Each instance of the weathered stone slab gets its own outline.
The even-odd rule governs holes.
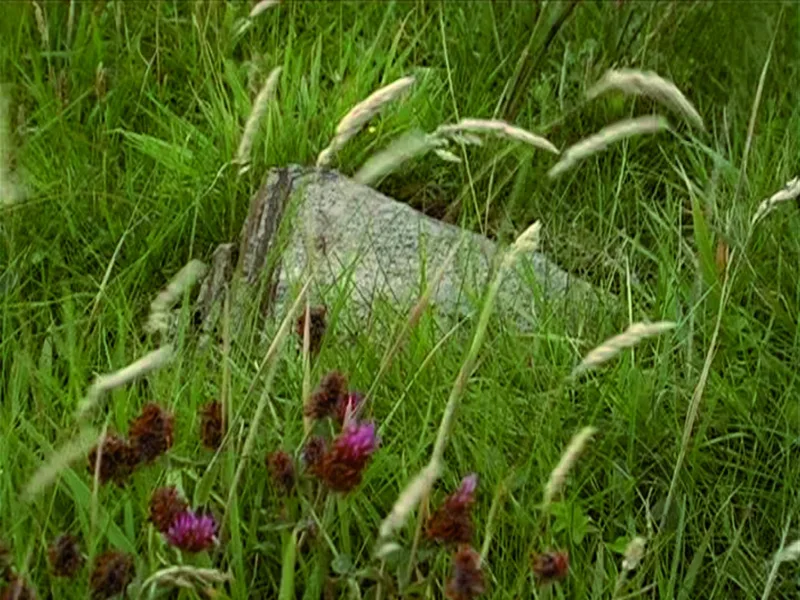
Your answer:
[[[262,291],[261,309],[283,306],[304,278],[310,263],[314,272],[312,294],[314,301],[331,305],[347,294],[346,309],[356,318],[365,318],[377,302],[389,303],[401,311],[410,308],[456,244],[462,244],[434,292],[433,303],[440,315],[462,317],[477,312],[487,283],[496,266],[502,248],[484,236],[435,220],[366,186],[361,185],[334,171],[293,166],[271,170],[261,190],[254,196],[238,244],[238,256],[235,272],[237,295],[256,287]],[[543,302],[585,303],[598,296],[590,285],[560,269],[539,252],[531,252],[522,256],[515,271],[508,275],[498,297],[498,310],[513,317],[523,328],[530,329]],[[199,298],[200,318],[210,319],[221,282],[229,278],[233,246],[229,244],[218,247]]]

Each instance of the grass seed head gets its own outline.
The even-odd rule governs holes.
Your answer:
[[[645,116],[617,122],[604,128],[590,136],[569,147],[563,154],[561,159],[548,172],[548,177],[553,178],[568,170],[584,159],[606,149],[611,145],[619,141],[640,135],[657,133],[668,128],[669,124],[665,118],[658,116]]]
[[[623,571],[631,571],[637,568],[644,556],[646,545],[646,539],[640,536],[637,536],[628,543],[624,551],[622,565]]]
[[[383,521],[380,528],[380,538],[386,538],[390,536],[405,523],[408,516],[417,506],[421,500],[429,494],[435,482],[440,475],[441,469],[438,464],[429,464],[421,470],[399,495],[390,513]]]
[[[545,138],[501,120],[465,118],[453,125],[439,126],[434,134],[453,139],[465,139],[461,136],[467,134],[490,134],[508,139],[522,142],[536,148],[555,154],[559,154],[558,148]]]
[[[281,67],[276,67],[269,74],[263,86],[257,95],[250,114],[247,119],[241,140],[236,155],[235,162],[240,165],[240,175],[247,171],[249,167],[251,149],[262,118],[266,111],[270,101],[274,96],[282,69]]]
[[[800,177],[795,177],[786,183],[783,189],[780,190],[760,203],[751,220],[751,226],[754,226],[768,214],[774,210],[779,205],[786,202],[800,198]]]
[[[330,145],[319,154],[317,161],[317,167],[325,167],[329,165],[334,155],[354,136],[362,129],[364,125],[382,110],[384,106],[402,96],[415,82],[415,78],[411,75],[397,80],[386,86],[376,91],[364,100],[356,105],[342,118],[337,127],[335,136]]]
[[[631,69],[609,70],[599,82],[586,93],[589,98],[594,98],[610,90],[617,90],[630,95],[641,95],[646,96],[660,103],[682,115],[690,124],[704,130],[704,123],[698,111],[674,83],[651,71],[642,71]]]
[[[584,427],[572,438],[555,469],[552,471],[545,489],[544,500],[543,504],[547,508],[561,493],[565,485],[567,477],[586,447],[589,441],[597,431],[595,427]]]
[[[639,322],[632,324],[624,332],[606,340],[600,345],[590,351],[573,371],[573,375],[579,374],[603,364],[618,354],[624,349],[632,347],[647,338],[659,335],[676,327],[676,323],[669,321],[660,321],[651,323]]]

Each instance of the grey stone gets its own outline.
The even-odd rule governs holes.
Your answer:
[[[310,263],[313,268],[312,301],[346,307],[345,313],[356,319],[368,318],[377,302],[407,312],[434,276],[453,247],[460,242],[461,246],[434,291],[431,303],[442,317],[467,317],[478,311],[487,284],[497,266],[503,249],[486,237],[434,219],[334,171],[292,166],[270,171],[263,186],[254,197],[239,240],[238,262],[234,271],[236,295],[258,287],[261,291],[261,311],[280,310],[305,278]],[[532,328],[543,303],[563,303],[568,306],[583,306],[599,296],[592,286],[559,268],[538,251],[522,254],[516,266],[505,279],[498,296],[498,310],[512,317],[524,329]],[[220,270],[231,271],[222,256],[232,257],[231,245],[223,245],[216,251],[211,271],[204,283],[198,310],[204,321],[212,316],[211,301],[219,297]]]

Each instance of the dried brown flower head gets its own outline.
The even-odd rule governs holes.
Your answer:
[[[306,443],[302,451],[302,459],[306,468],[313,473],[320,464],[323,457],[326,451],[326,442],[321,436],[312,436]]]
[[[90,579],[91,597],[95,600],[104,600],[125,592],[135,573],[134,561],[130,555],[117,551],[111,550],[100,555],[95,560]]]
[[[214,401],[204,405],[201,409],[201,430],[200,435],[203,446],[212,450],[217,450],[221,445],[225,433],[221,402]]]
[[[84,559],[81,553],[77,539],[73,536],[68,534],[62,534],[54,540],[48,549],[48,557],[52,572],[57,577],[64,577],[71,578],[80,570],[84,563]]]
[[[171,486],[157,488],[152,494],[149,507],[149,518],[159,532],[165,534],[173,523],[175,517],[188,509],[188,504],[180,495],[176,487]]]
[[[316,307],[311,307],[309,311],[309,350],[311,355],[314,356],[319,353],[327,327],[327,323],[326,318],[328,309],[324,306],[318,306]],[[296,321],[296,332],[302,342],[304,337],[306,317],[306,312],[304,310]]]
[[[36,595],[32,589],[23,578],[16,576],[12,576],[9,580],[5,587],[0,590],[0,600],[36,600]]]
[[[104,484],[112,480],[119,485],[123,485],[130,476],[138,463],[138,455],[126,440],[113,433],[107,433],[98,444],[88,454],[88,471],[94,476],[98,459],[100,463],[97,471],[99,481]]]
[[[267,456],[266,463],[274,483],[283,493],[287,494],[291,492],[295,483],[295,467],[291,456],[286,452],[282,450],[278,450],[271,453]]]
[[[459,488],[447,498],[443,504],[429,517],[426,526],[426,535],[429,539],[445,543],[464,544],[471,542],[473,531],[471,510],[474,503],[477,484],[477,475],[471,474],[463,479]]]
[[[546,552],[533,555],[532,560],[532,569],[536,577],[538,583],[542,584],[551,582],[557,580],[562,580],[567,576],[569,567],[569,554],[565,551],[557,551],[555,552]]]
[[[451,579],[447,583],[445,592],[447,597],[453,600],[472,600],[485,592],[485,585],[482,571],[480,554],[468,545],[462,545],[453,556],[453,570]]]
[[[324,376],[319,386],[313,393],[305,410],[307,416],[320,419],[337,414],[337,408],[341,403],[346,401],[348,390],[348,384],[347,379],[344,375],[337,371],[333,371]]]
[[[173,435],[174,417],[155,403],[149,403],[144,406],[141,415],[131,422],[129,432],[130,443],[136,452],[139,460],[144,463],[151,463],[173,445]]]

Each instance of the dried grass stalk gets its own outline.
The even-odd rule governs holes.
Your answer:
[[[49,460],[37,470],[25,486],[22,493],[23,500],[30,501],[56,479],[61,472],[68,468],[74,462],[85,458],[90,449],[98,443],[99,433],[93,428],[84,428],[76,439],[72,440],[53,452]]]
[[[396,139],[385,149],[371,156],[362,166],[354,176],[354,180],[365,185],[371,185],[396,169],[401,165],[411,159],[422,155],[444,143],[441,139],[434,136],[427,135],[419,131],[413,131],[405,134]]]
[[[676,327],[676,323],[669,321],[661,321],[652,323],[638,322],[631,325],[624,332],[606,340],[600,345],[590,351],[573,371],[573,376],[596,367],[606,362],[615,356],[622,350],[636,345],[643,339],[661,334]]]
[[[317,160],[317,167],[328,166],[336,152],[342,148],[346,142],[358,133],[365,124],[381,111],[384,106],[398,98],[415,83],[415,78],[411,76],[406,76],[376,91],[363,101],[354,106],[342,119],[338,124],[335,135],[329,146],[320,153]]]
[[[589,426],[580,430],[571,440],[555,469],[552,471],[545,489],[543,506],[547,507],[562,493],[568,475],[587,445],[589,441],[596,432],[596,428]]]
[[[547,139],[501,120],[493,120],[466,118],[453,125],[444,125],[437,128],[435,135],[457,139],[462,138],[466,134],[492,134],[497,136],[522,142],[532,146],[559,155],[559,150]]]
[[[78,408],[77,415],[79,419],[84,417],[99,401],[106,392],[126,384],[145,374],[164,366],[173,358],[174,350],[172,345],[167,344],[123,368],[113,373],[98,376],[90,387],[85,398]]]
[[[800,177],[795,177],[786,183],[783,189],[782,189],[760,203],[751,220],[751,227],[756,225],[762,219],[779,205],[785,202],[800,198]]]
[[[562,159],[548,171],[548,176],[554,178],[575,165],[580,161],[607,148],[612,144],[622,140],[639,135],[655,133],[667,129],[669,125],[668,121],[660,116],[646,116],[617,122],[580,141],[566,150],[563,154]]]
[[[421,471],[415,477],[409,485],[401,492],[390,513],[383,521],[379,531],[380,537],[384,539],[390,536],[405,523],[408,516],[417,506],[423,497],[427,496],[441,473],[441,466],[439,462],[431,462]]]
[[[681,114],[684,118],[694,126],[704,130],[704,123],[698,111],[674,83],[663,78],[654,72],[629,69],[609,70],[599,82],[592,87],[587,93],[588,98],[594,98],[610,90],[617,90],[629,95],[642,95],[650,98]]]
[[[167,285],[156,297],[150,305],[150,313],[145,328],[146,333],[165,332],[168,327],[168,311],[181,297],[191,287],[206,274],[208,268],[203,262],[193,259],[188,263],[169,281]]]
[[[254,139],[258,129],[261,120],[267,108],[269,102],[274,96],[282,69],[281,67],[276,67],[270,73],[267,78],[265,83],[257,95],[251,112],[246,122],[243,134],[237,152],[235,162],[240,165],[239,175],[247,171],[249,167],[250,155]]]

